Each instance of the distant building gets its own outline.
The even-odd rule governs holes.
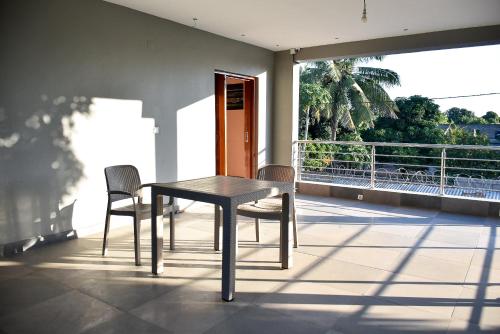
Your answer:
[[[487,136],[491,145],[500,145],[500,124],[470,124],[466,125],[456,125],[456,126],[464,129],[470,132],[474,132],[478,134],[483,134]],[[450,125],[446,124],[442,124],[438,126],[445,131],[449,129]]]

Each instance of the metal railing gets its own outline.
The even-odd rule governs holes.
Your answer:
[[[500,146],[458,145],[369,142],[323,141],[294,141],[293,162],[297,172],[297,180],[366,188],[431,194],[445,196],[453,196],[473,198],[482,198],[494,201],[500,201]]]

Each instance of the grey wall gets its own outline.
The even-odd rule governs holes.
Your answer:
[[[298,127],[296,122],[298,122],[299,71],[298,66],[293,62],[293,58],[288,51],[275,52],[274,90],[273,123],[273,135],[272,139],[273,147],[273,163],[286,165],[291,163],[292,157],[292,142],[298,139]]]
[[[193,169],[186,165],[193,161],[199,162],[193,175],[209,175],[215,172],[214,99],[214,69],[222,70],[260,77],[259,104],[259,150],[262,163],[270,159],[270,115],[272,100],[273,52],[241,43],[97,0],[74,0],[16,1],[0,0],[0,244],[76,228],[81,231],[102,227],[106,197],[102,167],[116,163],[133,163],[139,165],[145,181],[167,181],[191,175],[183,171]],[[158,135],[153,134],[153,125],[161,127]],[[178,142],[190,138],[200,142]]]

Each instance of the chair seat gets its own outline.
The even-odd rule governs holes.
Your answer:
[[[111,214],[113,215],[134,216],[134,204],[128,205],[111,209]],[[142,203],[140,204],[136,204],[137,214],[141,219],[146,218],[150,218],[151,214],[151,204],[146,204]],[[169,213],[173,210],[172,206],[164,205],[163,208],[163,214]]]
[[[237,207],[237,214],[240,215],[253,218],[270,219],[281,219],[282,209],[282,197],[273,197],[260,200],[256,203],[254,202],[250,202],[242,204]]]

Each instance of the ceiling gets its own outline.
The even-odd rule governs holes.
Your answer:
[[[193,26],[193,18],[197,18],[196,28],[275,51],[289,49],[379,38],[471,27],[494,25],[500,24],[500,0],[366,0],[368,23],[360,22],[364,0],[207,0],[104,0],[186,25]]]

